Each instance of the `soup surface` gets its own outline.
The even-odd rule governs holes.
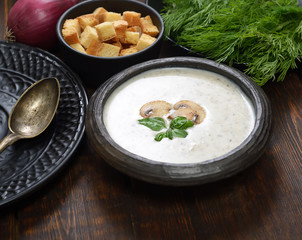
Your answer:
[[[106,102],[104,109],[103,118],[104,122],[109,134],[115,142],[128,151],[155,161],[174,163],[190,163],[199,162],[215,158],[227,153],[241,144],[251,132],[255,122],[254,109],[248,97],[242,92],[238,86],[226,78],[220,75],[209,71],[187,68],[164,68],[162,69],[150,70],[136,76],[120,86],[112,93]],[[173,104],[181,100],[189,100],[197,103],[204,108],[206,115],[203,122],[187,129],[188,135],[184,138],[163,139],[159,142],[153,139],[158,132],[153,131],[145,126],[139,124],[138,120],[142,118],[139,112],[140,109],[145,103],[156,100],[163,100]],[[167,125],[169,120],[166,117]]]

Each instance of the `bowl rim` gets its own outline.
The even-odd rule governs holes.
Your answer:
[[[126,59],[135,56],[143,55],[146,51],[149,51],[151,47],[160,43],[164,36],[165,26],[162,18],[160,14],[152,7],[142,2],[134,0],[90,0],[88,1],[84,1],[77,4],[73,6],[68,9],[62,14],[57,22],[56,27],[56,34],[59,41],[62,44],[70,51],[78,55],[91,59],[99,59],[113,61],[117,59]],[[114,57],[100,57],[82,53],[72,48],[64,39],[61,31],[64,21],[70,13],[71,12],[84,6],[87,5],[95,4],[105,2],[115,2],[113,1],[120,2],[128,2],[142,7],[152,12],[158,19],[160,23],[161,28],[158,35],[157,34],[156,40],[153,44],[146,48],[136,53],[130,54],[130,55]]]
[[[227,159],[238,157],[239,152],[248,147],[252,147],[254,145],[253,140],[254,136],[260,134],[263,129],[261,120],[264,116],[268,119],[268,123],[266,127],[269,131],[271,124],[271,109],[269,101],[263,90],[253,81],[246,75],[240,71],[227,65],[216,62],[212,60],[195,57],[171,57],[167,58],[154,59],[149,61],[137,64],[124,70],[108,79],[103,85],[96,90],[92,97],[94,99],[94,103],[88,104],[91,109],[93,104],[98,108],[97,113],[103,115],[104,107],[108,98],[115,89],[126,81],[139,74],[146,71],[158,68],[180,67],[199,68],[191,66],[195,64],[203,67],[198,69],[211,70],[219,70],[216,73],[226,77],[239,86],[251,101],[253,105],[255,114],[255,121],[253,129],[240,145],[239,145],[225,154],[218,157],[198,162],[181,163],[163,162],[146,158],[130,152],[119,145],[113,140],[107,130],[102,117],[100,121],[95,121],[98,130],[102,128],[105,132],[100,132],[105,141],[111,145],[117,151],[131,158],[131,161],[136,161],[143,162],[147,164],[156,165],[165,167],[186,168],[193,168],[197,166],[203,166],[224,161]],[[205,65],[210,69],[204,69]],[[267,141],[268,134],[265,137]],[[144,71],[140,71],[143,67]],[[166,64],[166,66],[161,65]]]

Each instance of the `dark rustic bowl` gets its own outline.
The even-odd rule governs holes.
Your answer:
[[[153,60],[136,65],[129,68],[112,77],[101,87],[96,90],[89,103],[86,118],[86,131],[91,145],[98,154],[109,164],[120,171],[133,177],[145,181],[165,185],[181,186],[207,183],[229,177],[241,171],[251,165],[260,157],[264,150],[268,140],[271,123],[271,108],[268,100],[265,94],[260,87],[255,84],[251,79],[241,72],[228,66],[206,59],[191,57],[177,57],[171,58]],[[239,86],[250,99],[254,107],[256,117],[255,125],[249,136],[245,139],[243,143],[228,153],[220,157],[197,163],[188,163],[182,164],[164,163],[150,160],[134,154],[127,151],[114,142],[108,133],[104,124],[102,116],[105,103],[108,98],[117,87],[134,76],[148,70],[167,67],[185,67],[208,70],[226,77]]]
[[[160,51],[161,43],[163,38],[164,26],[162,19],[158,12],[151,7],[143,3],[133,0],[93,0],[91,1],[84,1],[68,9],[59,19],[56,28],[56,33],[58,37],[62,56],[64,60],[81,78],[84,84],[91,87],[97,87],[99,86],[110,77],[115,74],[126,68],[141,62],[156,58],[158,57]],[[124,11],[135,11],[141,13],[143,16],[150,15],[154,23],[160,31],[156,41],[149,47],[137,53],[126,56],[107,58],[109,57],[101,57],[93,56],[81,53],[75,50],[68,45],[63,38],[61,30],[64,22],[66,19],[75,18],[84,14],[92,13],[97,7],[103,7],[109,11],[121,13]]]

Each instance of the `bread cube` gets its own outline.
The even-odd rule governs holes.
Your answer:
[[[99,22],[97,18],[96,18],[94,14],[85,14],[87,15],[82,15],[78,17],[77,18],[81,27],[82,31],[83,30],[88,26],[91,26],[92,27],[98,24]]]
[[[100,23],[105,22],[111,22],[115,21],[122,20],[122,17],[120,13],[110,12],[106,12],[101,14],[100,13],[99,20]]]
[[[128,25],[128,23],[126,21],[122,20],[117,20],[119,21],[114,21],[113,24],[114,30],[115,28],[116,36],[115,41],[123,40],[125,37],[125,33],[127,29]]]
[[[115,57],[119,56],[120,48],[120,47],[112,45],[113,44],[102,43],[100,49],[98,51],[97,55],[101,57]]]
[[[79,43],[75,43],[77,44],[71,44],[70,46],[76,50],[82,53],[85,53],[86,55],[86,52],[82,45]]]
[[[136,47],[129,47],[131,48],[123,49],[121,50],[120,55],[120,56],[124,56],[129,55],[135,53],[139,52],[138,51]]]
[[[96,29],[90,26],[86,26],[86,27],[82,33],[80,37],[80,42],[85,48],[89,48],[88,47],[93,39],[98,39],[98,35]]]
[[[111,45],[118,46],[121,50],[123,47],[120,41],[117,41],[110,44],[113,44]]]
[[[118,56],[121,48],[118,46],[114,46],[116,45],[101,42],[100,40],[94,39],[89,46],[86,51],[87,54],[96,56],[105,57],[114,57]]]
[[[159,34],[159,30],[158,30],[157,26],[154,25],[150,16],[146,16],[146,17],[140,19],[140,25],[142,29],[142,32],[149,35],[153,37],[155,37]]]
[[[101,47],[102,42],[98,39],[93,39],[86,50],[86,52],[87,54],[97,56],[98,51]]]
[[[98,20],[100,24],[101,23],[100,20],[100,16],[105,13],[108,12],[105,8],[101,7],[98,8],[93,11],[93,13]]]
[[[68,19],[66,20],[65,21],[63,25],[63,29],[70,29],[74,28],[80,37],[81,31],[81,27],[79,23],[78,19]]]
[[[116,37],[117,35],[113,26],[113,23],[111,22],[104,22],[95,26],[95,28],[98,34],[100,40],[104,42],[105,41],[107,41]]]
[[[155,38],[143,33],[140,38],[138,42],[136,47],[138,51],[140,51],[148,47],[153,44],[156,40],[156,38]]]
[[[140,36],[142,34],[142,30],[141,27],[137,26],[134,26],[127,28],[127,31],[135,32],[139,32]]]
[[[123,20],[127,21],[129,26],[139,26],[140,23],[141,13],[138,13],[134,11],[124,11],[123,14]]]
[[[77,19],[68,19],[64,22],[63,26],[62,33],[64,39],[69,45],[71,44],[80,43],[79,36],[81,33],[81,28]]]
[[[151,19],[150,15],[148,15],[144,17],[144,21],[145,20],[151,24],[153,24],[152,17]]]
[[[79,35],[78,34],[75,28],[65,28],[67,29],[62,29],[62,33],[63,37],[67,44],[71,45],[72,44],[80,43]]]
[[[125,37],[122,42],[122,40],[120,41],[124,44],[137,44],[139,40],[140,37],[138,32],[136,32],[126,31],[125,33]]]

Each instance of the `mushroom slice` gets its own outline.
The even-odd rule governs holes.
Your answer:
[[[172,104],[169,103],[165,101],[158,100],[156,101],[152,101],[145,104],[140,108],[140,114],[143,118],[156,117],[162,117],[165,115],[167,115],[172,108]]]
[[[174,112],[170,115],[169,114],[168,118],[173,119],[176,117],[183,116],[181,117],[186,117],[187,119],[192,121],[195,122],[198,116],[195,112],[195,111],[189,108],[181,108]]]
[[[173,114],[179,116],[183,116],[187,117],[187,119],[191,120],[195,123],[193,124],[200,124],[204,119],[206,114],[204,108],[202,107],[198,104],[194,102],[187,100],[182,100],[176,103],[175,103],[173,108],[176,110]],[[191,111],[193,113],[194,113],[194,117],[191,119],[189,118],[190,116],[189,112]],[[189,109],[190,111],[184,111],[184,109]],[[180,115],[183,114],[187,114],[187,116],[185,115]]]

